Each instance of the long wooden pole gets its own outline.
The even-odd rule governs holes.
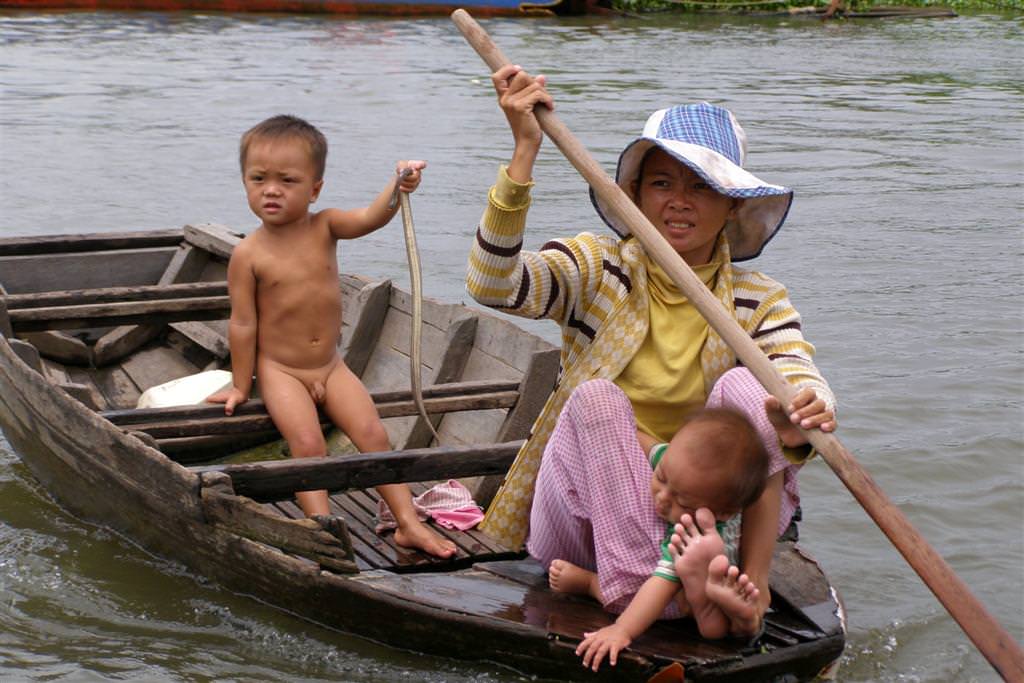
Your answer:
[[[944,560],[917,531],[833,434],[813,430],[805,432],[809,440],[859,503],[909,563],[1000,675],[1007,681],[1024,681],[1024,651],[992,616]],[[796,392],[778,372],[769,360],[641,212],[552,111],[538,106],[534,112],[543,130],[620,220],[627,225],[655,262],[659,264],[689,298],[705,318],[768,391],[787,406]],[[451,17],[466,39],[493,72],[510,63],[486,32],[466,11],[459,9]]]

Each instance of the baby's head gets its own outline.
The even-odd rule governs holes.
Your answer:
[[[278,115],[263,121],[244,133],[240,142],[239,157],[242,173],[245,174],[246,162],[250,147],[256,142],[267,143],[289,142],[303,145],[308,153],[315,175],[314,180],[319,181],[323,179],[325,169],[328,146],[325,136],[313,125],[300,118],[289,115]]]
[[[693,516],[700,507],[708,507],[719,521],[727,520],[758,499],[764,489],[768,477],[769,457],[757,432],[744,415],[734,410],[716,408],[701,410],[690,416],[671,441],[654,470],[651,481],[652,494],[660,517],[671,523],[676,523],[684,512]]]

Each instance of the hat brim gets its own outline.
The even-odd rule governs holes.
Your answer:
[[[689,168],[722,195],[744,200],[734,218],[726,223],[725,229],[733,261],[741,261],[756,257],[784,223],[793,199],[793,191],[785,187],[766,183],[714,150],[699,145],[644,136],[636,139],[625,148],[620,156],[616,173],[616,182],[632,199],[632,185],[638,176],[643,158],[651,148],[658,147]],[[606,202],[590,188],[590,196],[598,214],[620,236],[625,237],[632,231],[610,211]]]

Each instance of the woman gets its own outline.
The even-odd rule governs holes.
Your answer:
[[[510,544],[520,544],[526,536],[532,502],[534,510],[528,550],[545,564],[564,551],[583,554],[572,563],[595,564],[611,556],[617,566],[605,569],[601,591],[606,609],[619,612],[650,573],[650,559],[616,551],[616,545],[640,550],[656,546],[665,529],[651,512],[650,493],[637,486],[614,514],[629,514],[625,521],[597,508],[575,516],[560,503],[579,492],[559,489],[556,481],[539,481],[534,501],[534,484],[545,449],[573,450],[614,465],[622,448],[648,451],[655,442],[669,440],[690,413],[714,395],[728,394],[725,404],[743,411],[761,434],[772,460],[766,491],[741,515],[739,564],[759,591],[757,624],[770,602],[768,576],[775,539],[787,526],[798,502],[795,470],[810,453],[809,447],[784,449],[765,410],[776,415],[783,410],[737,362],[733,353],[624,227],[609,217],[601,201],[591,196],[599,213],[620,238],[585,233],[549,242],[535,253],[521,250],[533,167],[543,137],[533,108],[555,106],[543,76],[534,77],[511,64],[492,74],[492,81],[516,143],[510,164],[500,169],[470,255],[467,289],[478,302],[519,316],[554,319],[562,328],[561,372],[558,384],[489,509],[483,529]],[[834,397],[812,362],[813,347],[802,338],[799,319],[782,286],[759,273],[732,266],[733,261],[755,257],[783,223],[793,197],[789,189],[764,183],[741,168],[746,136],[727,110],[704,103],[662,110],[651,116],[642,136],[626,147],[619,159],[616,181],[679,255],[684,259],[799,392],[784,413],[803,429],[835,430]],[[563,410],[571,394],[585,381],[605,378],[628,398],[636,425],[631,436],[620,426],[614,438],[593,438],[593,425],[572,425]],[[601,415],[602,399],[575,414]],[[577,434],[582,440],[561,439],[562,432]]]

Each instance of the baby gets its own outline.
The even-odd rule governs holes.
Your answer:
[[[760,496],[766,485],[769,457],[755,429],[742,414],[728,409],[706,408],[692,414],[668,444],[650,445],[648,455],[652,469],[651,492],[657,515],[667,523],[660,562],[613,625],[587,634],[575,652],[583,657],[583,664],[596,670],[606,655],[614,666],[618,653],[653,623],[674,598],[684,614],[692,614],[703,637],[719,639],[731,633],[748,635],[758,630],[757,587],[737,568],[739,513]],[[550,586],[557,591],[588,595],[603,603],[597,574],[562,560],[554,560],[549,568]],[[639,441],[647,447],[653,439],[642,433]]]

